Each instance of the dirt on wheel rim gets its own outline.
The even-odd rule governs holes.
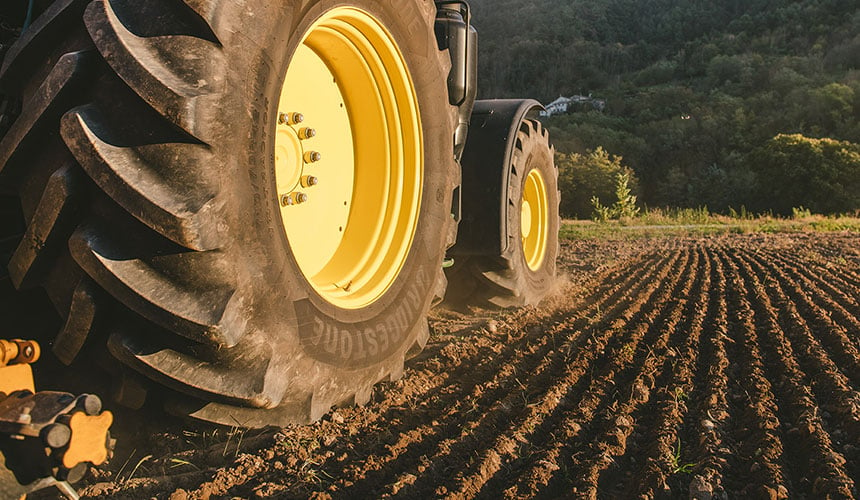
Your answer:
[[[856,498],[860,469],[860,236],[836,234],[731,235],[706,238],[673,237],[619,241],[583,240],[563,242],[560,270],[568,276],[555,295],[540,306],[509,312],[474,310],[469,314],[435,310],[430,341],[422,355],[408,363],[404,378],[377,386],[367,406],[336,409],[314,425],[248,432],[121,413],[116,431],[120,444],[112,464],[94,472],[82,492],[84,497],[197,499],[212,498],[373,498],[396,496],[407,498],[562,498]]]

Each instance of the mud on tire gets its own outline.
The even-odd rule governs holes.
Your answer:
[[[447,105],[446,75],[451,63],[435,44],[433,1],[383,2],[352,0],[349,5],[368,13],[390,33],[409,70],[419,105],[424,150],[419,213],[409,251],[396,278],[376,301],[351,310],[332,305],[313,290],[297,265],[280,217],[273,162],[274,126],[278,118],[278,98],[288,65],[306,30],[323,14],[341,3],[333,0],[295,1],[59,0],[50,5],[7,53],[0,71],[2,93],[19,97],[22,111],[0,141],[0,188],[20,201],[22,223],[4,224],[4,237],[15,243],[8,260],[9,278],[18,290],[44,289],[63,326],[49,342],[60,361],[87,369],[95,359],[118,375],[117,397],[138,405],[153,382],[168,388],[166,402],[173,411],[224,424],[251,426],[314,421],[336,403],[367,401],[375,382],[402,374],[405,353],[422,347],[428,337],[426,311],[443,294],[446,282],[440,267],[446,246],[452,245],[456,230],[449,214],[452,192],[460,179],[451,149],[456,109]],[[25,314],[36,319],[52,305],[35,304]]]

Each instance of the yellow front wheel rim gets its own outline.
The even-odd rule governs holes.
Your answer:
[[[423,140],[417,95],[403,56],[389,31],[369,13],[353,7],[337,7],[316,20],[305,33],[290,62],[281,91],[278,118],[275,128],[275,176],[282,223],[296,262],[313,289],[327,301],[343,309],[363,308],[378,300],[396,280],[406,260],[416,230],[423,183]]]
[[[549,207],[546,186],[543,178],[538,170],[532,169],[525,180],[521,204],[521,233],[523,250],[526,263],[532,271],[538,270],[543,263],[546,252],[549,230]]]

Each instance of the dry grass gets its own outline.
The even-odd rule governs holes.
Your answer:
[[[597,238],[620,239],[650,237],[669,235],[684,236],[696,236],[735,233],[739,234],[761,232],[770,233],[825,232],[860,232],[860,217],[853,215],[828,216],[813,214],[802,207],[794,210],[794,215],[788,219],[767,214],[752,215],[744,211],[738,212],[733,211],[730,215],[711,214],[706,208],[692,209],[650,209],[636,217],[600,222],[577,220],[563,220],[560,236],[566,239]]]

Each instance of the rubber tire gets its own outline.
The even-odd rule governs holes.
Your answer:
[[[475,256],[455,258],[455,263],[447,272],[449,287],[445,302],[456,308],[461,308],[465,305],[494,308],[520,307],[537,304],[554,289],[557,273],[557,259],[559,251],[558,233],[560,228],[558,178],[558,171],[554,163],[554,151],[550,143],[548,132],[539,121],[526,119],[520,125],[509,171],[507,196],[507,249],[499,256]],[[546,184],[549,211],[547,247],[543,262],[534,271],[527,265],[521,239],[521,212],[520,207],[524,187],[523,182],[533,168],[538,170]],[[493,200],[488,200],[487,206],[498,206]]]
[[[314,421],[336,404],[367,402],[376,381],[401,376],[405,357],[421,349],[428,339],[427,310],[444,295],[446,280],[441,268],[445,250],[456,240],[456,226],[450,215],[452,193],[459,183],[459,168],[452,154],[456,109],[448,104],[446,81],[451,62],[437,47],[434,34],[435,3],[421,0],[403,2],[349,1],[383,23],[399,45],[417,90],[425,149],[422,201],[414,240],[400,275],[382,297],[367,307],[350,311],[334,307],[316,294],[298,269],[280,221],[274,180],[273,129],[282,79],[301,34],[324,12],[344,2],[336,0],[235,2],[227,0],[90,1],[56,0],[9,51],[0,72],[3,93],[20,96],[24,110],[0,142],[0,188],[19,194],[26,230],[9,263],[10,278],[19,290],[43,287],[64,324],[50,343],[59,360],[89,370],[94,359],[117,374],[116,398],[135,407],[141,403],[154,382],[169,389],[157,391],[171,411],[214,422],[252,427]],[[27,313],[34,317],[45,310],[36,308]]]

